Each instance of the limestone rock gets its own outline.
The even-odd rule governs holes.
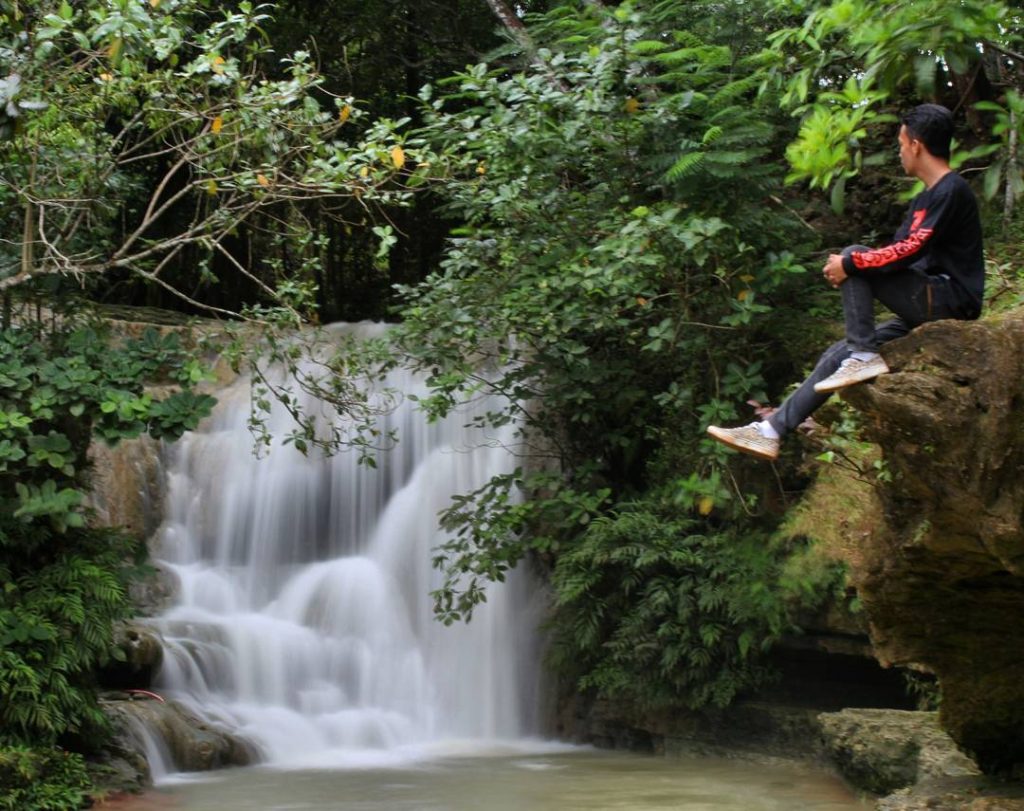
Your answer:
[[[1024,548],[1024,310],[979,322],[941,321],[925,325],[882,349],[893,373],[845,391],[844,396],[865,415],[868,433],[880,445],[893,480],[880,487],[885,523],[864,539],[863,557],[849,570],[866,610],[875,651],[884,663],[918,665],[939,675],[943,693],[941,724],[989,772],[1010,771],[1024,760]]]
[[[958,751],[950,737],[940,729],[936,713],[880,709],[847,709],[833,713],[824,713],[819,716],[825,748],[843,775],[856,787],[878,794],[884,794],[913,785],[922,780],[945,777],[975,775],[978,771],[974,763]]]
[[[160,522],[163,474],[160,458],[160,443],[144,435],[135,439],[123,441],[112,447],[100,442],[94,442],[90,449],[90,459],[92,463],[92,486],[89,498],[90,506],[95,510],[98,522],[104,526],[119,527],[140,538],[149,538]]]
[[[138,732],[140,725],[150,734],[158,737],[176,769],[180,771],[203,771],[235,766],[248,765],[258,759],[258,752],[252,744],[223,728],[199,717],[176,701],[128,700],[119,700],[106,699],[103,703],[104,710],[121,731],[121,740],[130,740],[135,751],[142,754],[145,748]]]
[[[138,579],[132,581],[129,587],[129,597],[138,615],[142,617],[154,617],[163,614],[174,602],[180,590],[180,580],[174,572],[157,563],[151,566],[151,573]]]
[[[1020,785],[992,783],[980,778],[973,777],[936,781],[900,790],[876,802],[876,811],[1024,811],[1024,799]]]
[[[122,708],[129,702],[101,698],[100,706],[111,722],[111,735],[91,768],[95,783],[108,791],[138,793],[151,786],[153,782],[150,766],[142,747],[133,732],[130,712]]]
[[[149,689],[162,664],[164,652],[162,641],[156,630],[140,622],[125,622],[115,628],[115,643],[124,657],[123,661],[113,661],[103,668],[99,675],[100,682],[106,687],[121,689]]]

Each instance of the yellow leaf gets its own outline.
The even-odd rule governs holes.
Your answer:
[[[405,153],[401,146],[395,146],[390,153],[395,169],[400,169],[404,166],[405,160]]]
[[[341,109],[339,112],[339,120],[342,125],[349,119],[352,109],[350,105],[346,104]]]
[[[698,502],[698,512],[702,515],[706,515],[710,514],[714,507],[714,499],[710,496],[703,496]]]
[[[220,133],[222,129],[223,125],[223,120],[222,116],[217,115],[213,120],[211,126],[211,132],[216,135]]]
[[[99,79],[106,82],[112,81],[113,77],[111,73],[99,73]]]
[[[737,299],[742,302],[745,301],[749,297],[750,293],[750,289],[742,289],[737,295]]]
[[[150,4],[153,9],[155,9],[159,6],[160,0],[150,0]]]
[[[219,74],[224,74],[224,66],[225,62],[224,58],[220,56],[215,56],[211,61],[211,68],[214,73]]]
[[[260,185],[264,187],[269,187],[270,183],[269,179],[263,174],[259,173],[257,176],[257,181]]]
[[[486,165],[482,162],[477,164],[476,170],[476,174],[483,176],[486,172]]]
[[[209,195],[214,196],[218,193],[218,187],[216,181],[210,178],[206,185],[206,190]]]
[[[634,97],[628,97],[624,105],[624,108],[627,113],[632,114],[637,112],[639,108],[640,104],[638,100]]]
[[[369,168],[365,166],[360,169],[359,174],[360,178],[367,178],[369,174]]]

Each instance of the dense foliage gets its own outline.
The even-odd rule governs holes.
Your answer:
[[[3,786],[17,808],[75,808],[83,787],[81,763],[48,749],[58,742],[98,743],[107,724],[96,700],[95,670],[117,654],[113,640],[114,622],[131,614],[127,584],[145,548],[141,541],[115,530],[90,527],[84,501],[89,483],[89,445],[94,441],[113,443],[145,433],[155,438],[174,439],[197,424],[213,405],[213,398],[193,391],[204,372],[178,337],[147,330],[137,339],[115,339],[102,328],[61,315],[38,321],[23,312],[17,323],[0,332],[0,583],[0,757]],[[146,384],[161,384],[164,394],[159,397],[146,389]],[[39,751],[21,751],[27,745]]]
[[[82,756],[53,748],[43,748],[33,749],[22,746],[0,748],[0,811],[73,811],[83,806],[90,783]]]
[[[684,703],[690,707],[727,706],[739,692],[761,685],[768,672],[756,654],[770,647],[789,626],[785,604],[776,583],[780,551],[773,551],[759,534],[706,533],[698,521],[677,518],[640,506],[628,506],[621,514],[596,519],[580,543],[560,557],[552,578],[557,596],[555,657],[563,669],[578,674],[579,685],[644,704],[665,705]]]
[[[8,237],[0,246],[0,289],[51,274],[73,275],[87,282],[101,273],[130,285],[144,282],[171,295],[186,310],[229,315],[255,303],[288,308],[294,323],[314,305],[316,265],[325,246],[308,215],[307,203],[318,201],[318,216],[351,228],[365,221],[381,202],[400,203],[411,194],[410,185],[392,182],[406,166],[407,154],[392,121],[381,117],[365,127],[353,98],[328,92],[308,50],[274,56],[262,33],[271,7],[245,1],[221,6],[198,0],[141,3],[134,0],[37,0],[0,11],[0,56],[6,77],[0,85],[0,157],[7,169],[0,187],[0,221]]]
[[[560,475],[524,474],[497,480],[474,501],[481,511],[459,500],[444,520],[456,535],[447,548],[449,581],[437,596],[447,619],[466,616],[482,595],[477,576],[462,582],[464,573],[495,575],[530,548],[553,552],[585,528],[587,518],[612,502],[652,487],[652,467],[666,451],[683,463],[664,477],[678,482],[679,507],[710,512],[730,497],[719,475],[722,455],[699,441],[702,421],[735,419],[737,404],[753,396],[763,399],[763,366],[748,349],[777,297],[804,268],[781,247],[799,245],[807,230],[778,200],[783,176],[772,156],[785,134],[772,96],[758,94],[766,61],[751,33],[747,42],[706,26],[698,10],[667,2],[575,11],[561,7],[531,29],[540,47],[529,69],[512,74],[480,65],[459,76],[437,101],[425,90],[432,111],[425,132],[437,152],[449,157],[448,209],[465,223],[454,233],[439,274],[407,293],[400,336],[402,350],[431,373],[432,397],[423,405],[434,414],[481,390],[504,395],[508,405],[492,422],[519,421],[533,466],[546,456]],[[535,496],[525,504],[516,503],[517,489]]]

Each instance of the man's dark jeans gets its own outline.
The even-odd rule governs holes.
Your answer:
[[[829,398],[829,394],[815,393],[814,385],[832,374],[853,351],[876,352],[881,344],[907,334],[913,328],[928,321],[960,317],[951,280],[946,275],[931,275],[915,268],[895,272],[850,276],[838,287],[842,295],[846,337],[832,345],[821,355],[814,370],[769,419],[775,430],[784,435],[798,426]],[[875,326],[874,303],[877,299],[897,317]],[[842,253],[866,250],[863,246],[851,246]]]

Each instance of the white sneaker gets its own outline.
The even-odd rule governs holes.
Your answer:
[[[723,428],[716,426],[707,427],[707,433],[718,441],[730,447],[766,460],[774,460],[779,456],[780,439],[764,437],[758,427],[759,423],[755,422],[745,426],[734,428]]]
[[[815,392],[822,393],[831,392],[851,385],[869,380],[890,371],[884,359],[879,354],[870,360],[865,361],[850,357],[842,361],[838,369],[830,376],[815,384],[814,388]]]

